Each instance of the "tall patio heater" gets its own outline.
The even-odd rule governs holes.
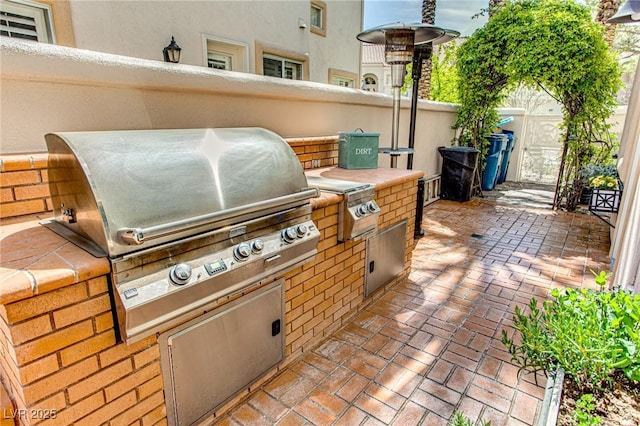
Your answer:
[[[406,71],[406,65],[412,61],[415,45],[431,42],[445,35],[445,29],[426,24],[414,23],[398,23],[387,24],[369,29],[357,35],[357,39],[363,42],[385,45],[385,62],[391,66],[392,76],[393,98],[392,137],[391,147],[379,147],[379,152],[390,155],[390,168],[397,168],[397,157],[403,154],[413,154],[413,148],[399,148],[398,143],[400,101],[400,89],[403,84]]]

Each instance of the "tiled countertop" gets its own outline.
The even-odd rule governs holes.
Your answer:
[[[81,249],[39,224],[40,219],[47,217],[28,216],[19,218],[0,221],[0,305],[10,303],[110,273],[110,264],[106,258],[97,258]]]
[[[313,169],[305,171],[306,176],[322,177],[330,179],[344,180],[361,183],[369,183],[374,185],[377,191],[398,184],[418,179],[424,176],[424,172],[412,170],[384,168],[370,169],[347,169],[336,167],[327,167],[323,168]],[[342,195],[321,192],[320,198],[310,200],[314,209],[325,207],[329,205],[336,204],[342,200]]]
[[[110,264],[106,258],[96,258],[39,224],[39,220],[49,218],[45,216],[30,216],[0,221],[0,305],[11,303],[86,280],[110,273]],[[377,190],[422,177],[424,172],[419,171],[396,169],[372,169],[350,170],[333,167],[308,170],[306,175],[374,184]],[[343,196],[323,192],[320,197],[312,200],[312,207],[316,209],[339,203]]]

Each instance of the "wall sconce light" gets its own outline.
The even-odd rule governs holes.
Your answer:
[[[300,18],[298,18],[298,24],[299,28],[303,30],[307,28],[307,25],[304,19]]]
[[[175,41],[174,37],[172,35],[171,40],[168,46],[166,46],[163,50],[164,62],[177,63],[180,61],[181,49]]]

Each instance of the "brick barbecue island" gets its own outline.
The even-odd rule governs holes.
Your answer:
[[[51,217],[47,185],[47,154],[2,156],[2,218],[0,224],[0,355],[3,399],[1,424],[149,425],[168,424],[160,349],[157,336],[150,336],[129,345],[118,341],[108,284],[109,260],[95,257],[40,225],[38,221]],[[373,300],[377,300],[389,287],[408,276],[414,240],[414,225],[418,180],[424,173],[417,171],[390,169],[349,170],[337,168],[337,138],[329,137],[288,140],[305,168],[307,175],[374,184],[376,201],[381,210],[378,226],[379,232],[406,220],[403,271],[368,297],[364,296],[367,240],[339,242],[337,237],[338,207],[344,196],[322,192],[319,198],[312,199],[312,219],[321,234],[317,256],[311,261],[285,274],[285,285],[285,357],[284,361],[227,403],[204,422],[210,422],[275,376],[281,368],[318,344]],[[311,165],[326,166],[312,169]]]

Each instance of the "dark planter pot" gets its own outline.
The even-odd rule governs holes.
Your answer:
[[[591,187],[583,187],[580,197],[579,202],[580,204],[587,205],[590,203],[592,192],[593,191]]]

